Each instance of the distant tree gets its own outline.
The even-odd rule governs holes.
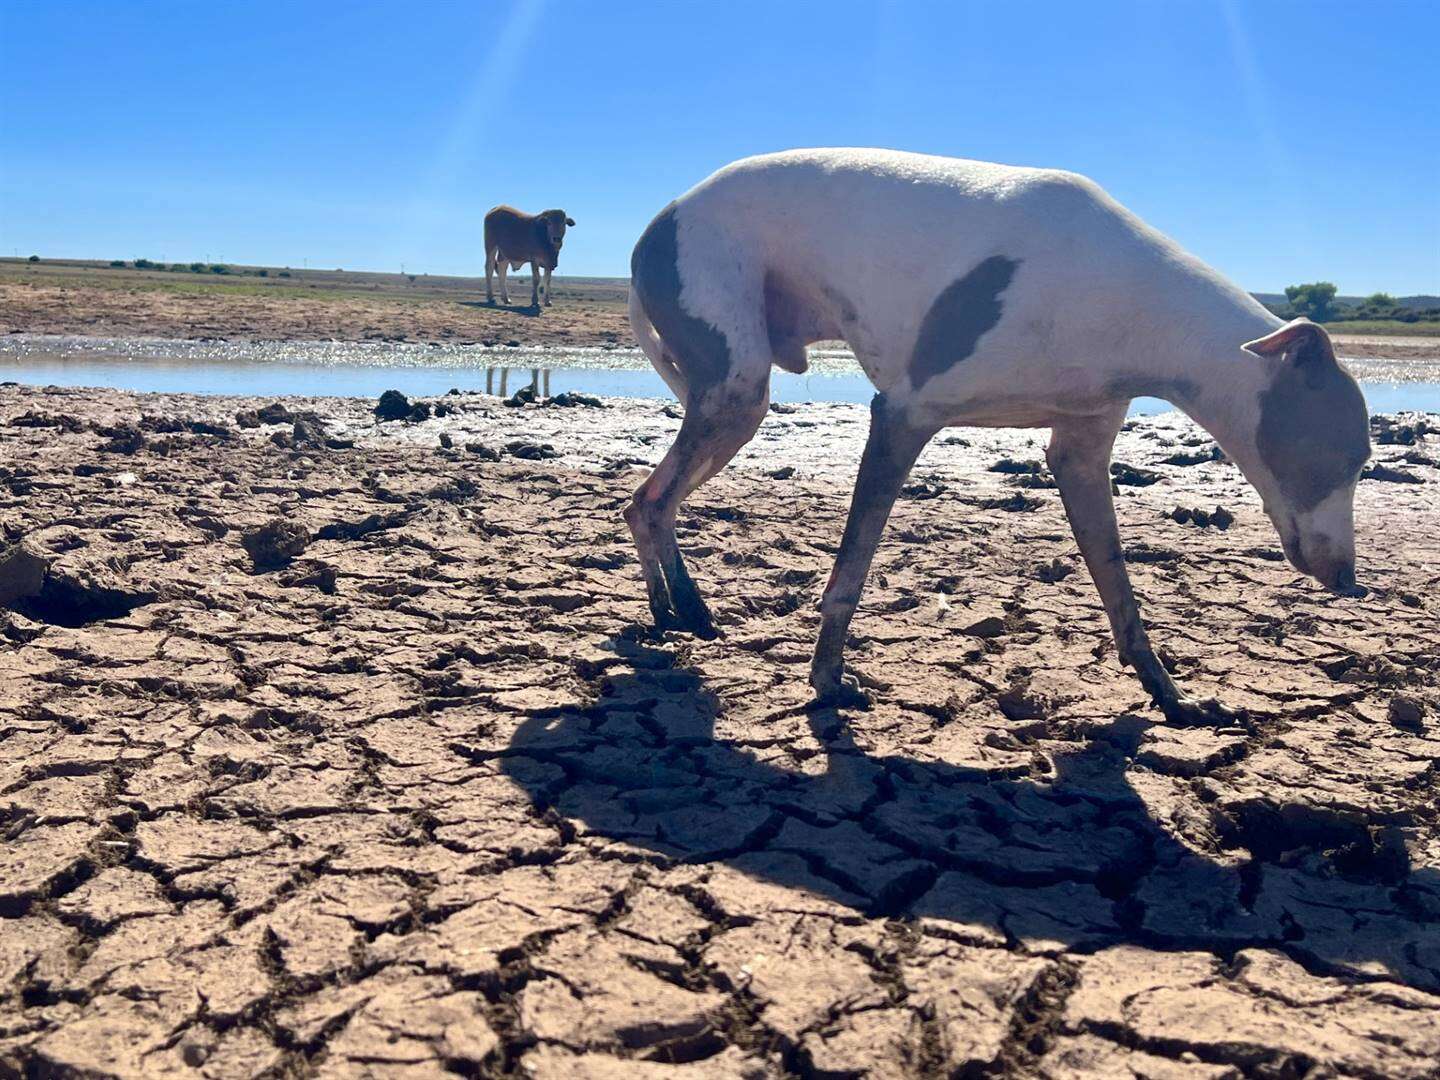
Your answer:
[[[1376,292],[1365,298],[1364,305],[1381,308],[1392,308],[1398,306],[1395,298],[1390,294],[1383,292]]]
[[[1334,314],[1333,302],[1338,288],[1331,282],[1316,282],[1285,287],[1285,294],[1293,310],[1299,315],[1305,316],[1317,322],[1328,321]]]
[[[231,273],[230,268],[224,264],[212,264],[209,268],[211,273],[216,274],[227,274]]]
[[[268,269],[263,269],[263,268],[256,271],[256,276],[263,277],[268,277],[269,273]]]
[[[290,278],[292,275],[290,271],[288,269],[279,271],[277,276],[283,278]]]
[[[40,256],[33,254],[28,257],[28,262],[33,263],[38,263],[40,260]]]
[[[113,268],[124,268],[128,265],[124,260],[120,260],[110,260],[109,266]]]
[[[136,269],[158,269],[157,264],[146,258],[138,258],[134,260],[133,264]]]
[[[202,273],[206,271],[206,264],[202,262],[192,262],[189,266],[189,270],[194,273]]]

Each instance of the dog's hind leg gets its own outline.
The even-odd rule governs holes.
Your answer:
[[[657,629],[684,628],[702,637],[715,637],[714,622],[681,556],[675,533],[675,522],[680,504],[701,485],[720,471],[754,435],[768,407],[768,370],[761,368],[757,378],[734,379],[692,395],[675,441],[653,473],[636,492],[624,515],[636,542],[646,582],[651,610]]]

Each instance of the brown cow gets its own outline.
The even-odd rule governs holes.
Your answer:
[[[491,281],[492,270],[498,271],[502,301],[506,305],[510,304],[506,276],[506,268],[518,270],[526,261],[532,264],[532,307],[539,307],[540,276],[543,270],[546,307],[551,303],[551,274],[557,264],[566,229],[576,224],[563,210],[551,209],[536,215],[528,215],[510,206],[500,205],[488,212],[484,220],[484,235],[487,302],[494,303]]]

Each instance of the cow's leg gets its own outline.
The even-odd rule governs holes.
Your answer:
[[[934,431],[913,426],[903,414],[892,410],[883,394],[877,394],[872,402],[869,433],[837,559],[821,601],[822,622],[811,669],[810,682],[816,693],[817,705],[868,704],[855,681],[843,678],[843,654],[848,628],[859,601],[863,586],[894,502],[917,457]]]
[[[492,285],[492,275],[495,265],[495,251],[487,251],[485,263],[486,295],[488,304],[494,304],[494,299]]]
[[[546,306],[550,306],[552,300],[551,285],[552,269],[547,267],[544,272],[544,302]]]
[[[532,281],[532,293],[531,306],[536,309],[540,308],[539,290],[542,271],[538,261],[531,261]]]
[[[1112,499],[1109,467],[1113,443],[1126,413],[1122,407],[1103,417],[1070,421],[1054,427],[1046,455],[1079,548],[1097,588],[1110,623],[1121,663],[1134,666],[1141,684],[1168,719],[1181,724],[1234,718],[1234,714],[1212,699],[1200,702],[1182,694],[1151,646],[1128,575]]]
[[[624,513],[636,543],[647,586],[651,610],[657,629],[684,628],[706,638],[716,636],[712,618],[683,561],[675,535],[675,521],[679,506],[686,497],[721,470],[753,436],[768,408],[768,371],[761,371],[753,381],[732,380],[694,396],[688,403],[677,439],[649,478],[639,488]]]
[[[498,274],[502,303],[507,306],[511,303],[508,293],[508,283],[507,279],[508,261],[502,257],[497,257],[496,269]]]

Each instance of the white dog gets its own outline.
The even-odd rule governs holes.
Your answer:
[[[710,616],[682,561],[673,529],[678,505],[753,436],[767,408],[770,366],[803,372],[809,342],[843,338],[876,388],[871,427],[838,559],[822,600],[822,626],[810,678],[822,703],[853,701],[859,692],[842,674],[842,644],[893,501],[921,449],[937,430],[950,425],[1050,427],[1049,460],[1078,544],[1107,610],[1120,654],[1168,718],[1189,721],[1226,713],[1218,704],[1183,697],[1148,642],[1127,574],[1111,498],[1109,454],[1131,398],[1143,395],[1169,399],[1206,428],[1259,492],[1291,563],[1335,591],[1356,594],[1352,505],[1356,480],[1370,450],[1366,405],[1357,384],[1339,365],[1325,331],[1304,319],[1284,325],[1249,296],[1076,174],[878,150],[818,148],[750,158],[724,168],[664,209],[641,236],[632,258],[631,323],[646,354],[687,408],[677,440],[627,508],[657,625],[714,635]]]

